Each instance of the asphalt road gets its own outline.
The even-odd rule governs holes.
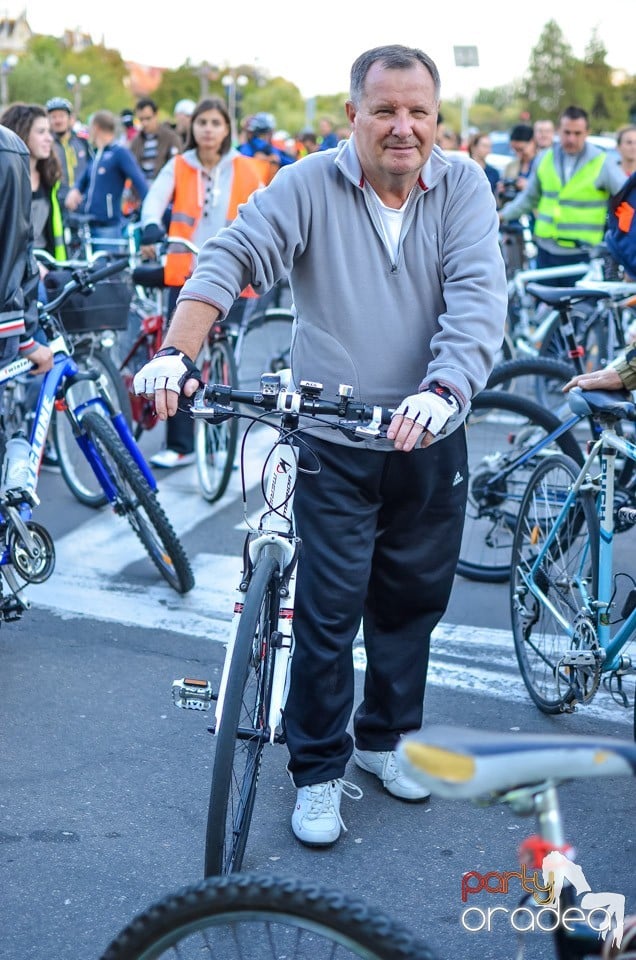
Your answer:
[[[242,510],[236,479],[222,503],[212,508],[198,494],[193,467],[160,478],[162,500],[192,560],[198,584],[185,598],[164,586],[122,520],[78,505],[57,474],[42,474],[40,518],[56,539],[58,562],[53,578],[31,591],[33,606],[20,622],[0,628],[1,695],[0,700],[0,957],[10,960],[97,960],[112,937],[139,911],[167,893],[202,878],[204,836],[214,741],[207,731],[208,715],[175,710],[171,702],[171,680],[189,674],[218,680],[240,547]],[[362,801],[343,800],[342,814],[349,831],[329,851],[308,850],[296,842],[288,825],[295,793],[285,771],[286,749],[277,745],[267,749],[244,869],[314,879],[374,903],[417,931],[444,958],[478,955],[484,960],[497,960],[515,955],[510,926],[501,921],[490,932],[474,933],[461,928],[463,873],[516,870],[516,846],[534,827],[501,807],[479,808],[465,801],[406,804],[388,796],[373,778],[351,765],[346,776],[365,791]],[[450,723],[502,730],[571,732],[631,737],[631,716],[604,696],[575,715],[548,717],[536,711],[519,680],[509,628],[507,587],[468,583],[458,577],[446,616],[435,636],[424,723]],[[565,784],[560,792],[567,832],[593,889],[625,893],[627,912],[636,910],[632,779],[612,779]],[[545,933],[529,937],[527,957],[551,956]],[[511,896],[495,901],[514,910],[519,892],[511,887]],[[160,441],[160,428],[143,442],[148,453]],[[474,905],[494,905],[494,898],[481,894]]]

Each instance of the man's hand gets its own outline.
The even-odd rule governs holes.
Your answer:
[[[68,193],[65,200],[65,207],[71,211],[75,211],[82,201],[82,195],[77,188],[71,188]]]
[[[458,412],[459,406],[456,400],[446,388],[433,386],[431,389],[406,397],[395,412],[387,432],[387,438],[394,441],[395,449],[409,452],[417,446],[426,447],[430,445],[452,415]]]
[[[35,349],[27,355],[27,359],[33,364],[33,368],[28,373],[33,376],[44,374],[52,368],[54,363],[54,356],[52,351],[48,345],[42,344],[38,344]]]
[[[606,368],[573,377],[563,388],[563,392],[567,392],[574,387],[579,387],[586,390],[592,390],[596,389],[605,390],[612,390],[623,389],[623,384],[616,370],[611,367]]]
[[[181,392],[187,397],[192,396],[201,384],[201,374],[193,362],[182,352],[173,347],[168,347],[159,351],[153,359],[142,367],[135,376],[133,382],[133,389],[136,394],[154,396],[155,408],[159,419],[163,421],[177,412],[179,396]]]

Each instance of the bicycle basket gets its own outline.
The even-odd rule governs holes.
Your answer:
[[[89,294],[73,293],[58,311],[65,329],[70,333],[77,333],[108,330],[126,330],[128,323],[128,314],[133,292],[127,272],[120,274],[98,282]],[[61,268],[49,271],[45,276],[44,282],[48,297],[51,300],[58,296],[64,286],[73,277],[70,270]]]

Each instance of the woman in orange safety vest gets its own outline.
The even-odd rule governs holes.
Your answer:
[[[156,254],[154,246],[164,235],[164,216],[171,204],[168,236],[185,238],[199,248],[235,218],[239,205],[247,200],[252,192],[265,184],[262,161],[241,155],[232,145],[232,132],[230,116],[223,101],[217,98],[205,98],[198,103],[193,113],[188,141],[183,152],[168,161],[151,184],[141,210],[142,256],[152,257]],[[154,466],[166,468],[189,464],[194,461],[194,439],[193,422],[187,413],[180,413],[168,419],[166,447],[150,458]],[[169,252],[164,267],[164,283],[171,288],[170,313],[174,309],[179,291],[193,270],[195,257],[188,252]],[[235,313],[244,309],[246,296],[255,296],[248,287],[234,305],[229,316],[233,320]]]

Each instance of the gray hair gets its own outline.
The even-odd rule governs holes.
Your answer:
[[[350,99],[354,105],[358,106],[363,96],[366,77],[369,70],[374,63],[381,61],[383,66],[388,69],[408,69],[420,62],[430,73],[434,83],[436,100],[439,100],[441,92],[441,79],[436,65],[430,57],[418,48],[411,48],[395,44],[373,48],[361,54],[352,65],[350,76]]]

